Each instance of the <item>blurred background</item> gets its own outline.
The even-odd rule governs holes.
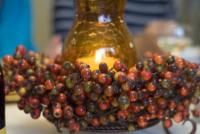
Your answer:
[[[134,36],[138,51],[145,51],[149,50],[156,51],[163,51],[172,53],[179,56],[190,59],[196,62],[199,62],[200,32],[200,16],[199,12],[200,2],[199,0],[128,0],[125,14],[128,26]],[[57,50],[58,53],[61,48],[62,42],[66,36],[69,29],[73,21],[74,11],[73,4],[73,0],[4,0],[0,0],[0,55],[1,57],[6,54],[12,54],[17,44],[25,44],[28,49],[34,50],[38,50],[42,52],[46,52],[48,54],[53,50]]]
[[[127,0],[127,3],[125,13],[126,21],[131,32],[132,32],[137,49],[138,56],[143,59],[144,53],[149,51],[171,53],[177,56],[183,57],[193,62],[200,63],[200,16],[199,12],[200,4],[200,0]],[[15,47],[20,44],[24,44],[28,50],[37,50],[45,53],[52,57],[61,52],[63,42],[73,22],[74,11],[73,0],[0,0],[0,58],[6,54],[13,54]],[[38,133],[56,133],[56,130],[54,131],[48,127],[42,127],[48,125],[46,121],[42,120],[42,122],[34,121],[28,118],[23,118],[24,114],[17,110],[15,105],[7,105],[7,117],[8,131],[10,134],[23,133],[22,132],[29,133],[32,128],[31,132],[37,133],[35,129],[30,127],[37,125]],[[20,127],[18,127],[19,119],[21,122]],[[12,111],[16,111],[15,115]]]

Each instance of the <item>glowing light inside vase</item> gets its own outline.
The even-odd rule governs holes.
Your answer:
[[[101,48],[95,51],[95,55],[93,56],[83,57],[78,59],[78,60],[83,62],[91,66],[89,67],[93,70],[98,69],[100,63],[103,62],[107,64],[109,68],[111,68],[116,60],[116,58],[109,56],[108,53],[111,54],[113,54],[114,56],[115,52],[113,48]]]

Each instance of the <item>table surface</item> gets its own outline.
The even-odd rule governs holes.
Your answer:
[[[14,104],[7,104],[6,107],[6,116],[7,130],[7,134],[59,134],[53,125],[43,118],[36,120],[31,119],[29,115],[25,115],[23,111],[18,110],[16,105]],[[127,133],[123,133],[124,134],[164,134],[164,132],[161,126],[161,124],[158,125],[147,129],[146,129],[142,131],[132,132]],[[175,125],[169,130],[173,131],[174,134],[188,134],[188,133],[191,129],[191,125],[190,123],[186,123],[183,128],[181,125]],[[199,123],[198,128],[196,134],[200,134],[200,125]],[[77,134],[91,134],[88,132],[81,132]],[[67,134],[68,134],[67,130],[62,133]],[[118,134],[122,134],[122,133],[118,133]]]

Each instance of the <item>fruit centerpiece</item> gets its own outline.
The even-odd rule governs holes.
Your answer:
[[[91,70],[89,64],[78,61],[74,62],[63,61],[62,56],[58,56],[54,59],[50,59],[45,55],[30,51],[29,52],[22,46],[18,46],[13,56],[8,55],[3,58],[3,67],[6,85],[6,95],[11,91],[15,91],[19,94],[21,99],[18,103],[19,109],[30,115],[34,119],[38,119],[41,114],[49,121],[53,123],[60,132],[64,128],[68,128],[70,132],[87,131],[102,131],[106,132],[111,131],[134,131],[139,129],[143,129],[156,124],[161,121],[167,133],[170,133],[169,129],[172,125],[172,119],[177,123],[189,121],[194,125],[191,134],[195,134],[196,123],[190,119],[190,105],[199,103],[200,81],[200,74],[199,65],[192,63],[181,58],[168,55],[164,55],[152,54],[148,56],[146,60],[137,63],[129,68],[119,60],[115,61],[112,68],[108,68],[107,64],[102,62],[99,65],[99,69],[95,70]],[[194,116],[200,117],[200,110],[194,109],[192,112]]]
[[[3,65],[6,87],[5,91],[7,95],[10,91],[15,91],[21,96],[18,105],[19,109],[30,115],[33,119],[37,119],[42,115],[49,121],[54,124],[59,132],[66,127],[71,132],[87,131],[100,132],[111,132],[134,131],[152,126],[162,122],[166,133],[170,133],[169,129],[173,124],[172,119],[177,123],[191,121],[193,128],[190,134],[194,134],[196,130],[196,123],[191,120],[190,106],[194,104],[195,106],[199,103],[200,89],[200,72],[199,65],[192,63],[181,58],[168,55],[149,54],[146,60],[137,62],[136,49],[132,36],[129,32],[124,19],[124,11],[126,0],[74,0],[76,4],[76,13],[74,23],[64,44],[62,55],[58,56],[53,60],[44,55],[36,52],[28,51],[22,46],[17,47],[14,55],[8,55],[3,58]],[[200,117],[200,109],[196,108],[191,111],[196,117]]]

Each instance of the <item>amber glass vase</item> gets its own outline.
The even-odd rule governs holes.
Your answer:
[[[66,39],[63,50],[63,54],[64,60],[72,61],[73,62],[77,60],[84,62],[90,65],[92,69],[97,69],[99,62],[105,62],[111,67],[115,60],[119,59],[129,66],[136,62],[136,55],[135,46],[133,42],[132,36],[129,32],[126,24],[124,20],[124,11],[126,0],[75,0],[76,14],[74,23]]]

